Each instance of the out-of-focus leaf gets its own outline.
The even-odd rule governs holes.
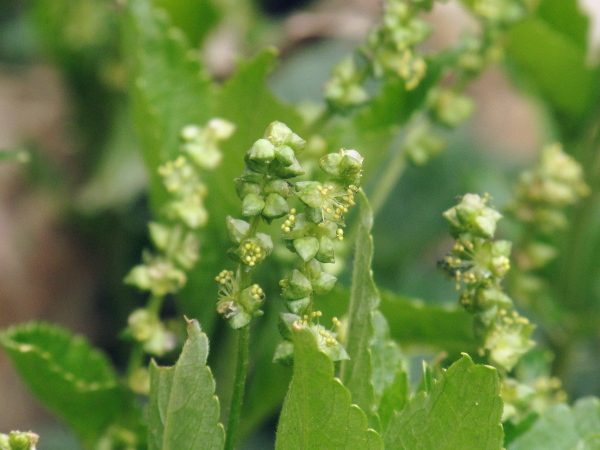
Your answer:
[[[166,194],[157,171],[159,165],[177,156],[180,145],[180,130],[187,125],[204,125],[212,116],[213,89],[209,79],[204,73],[197,56],[193,54],[180,30],[171,26],[168,17],[164,11],[154,9],[150,3],[142,0],[128,0],[123,14],[122,27],[125,45],[125,58],[128,65],[128,72],[133,102],[133,115],[137,133],[140,140],[142,154],[151,178],[152,203],[156,211],[166,198]]]
[[[300,449],[308,450],[347,449],[384,449],[381,439],[375,431],[368,429],[366,417],[359,407],[351,404],[350,392],[334,376],[333,362],[326,354],[320,351],[314,335],[306,328],[294,329],[294,374],[284,402],[277,433],[276,448],[281,450]]]
[[[575,0],[543,0],[536,13],[514,26],[510,31],[507,53],[510,62],[517,70],[517,74],[523,75],[532,88],[546,100],[558,119],[567,118],[567,122],[559,123],[562,127],[567,129],[584,116],[598,99],[598,70],[590,67],[586,62],[587,52],[587,21],[579,11]]]
[[[385,433],[389,424],[393,418],[395,413],[401,411],[404,407],[409,396],[409,391],[408,376],[406,372],[399,372],[393,382],[393,383],[386,387],[381,398],[378,410],[378,414],[380,419],[382,430]]]
[[[489,366],[475,365],[466,354],[451,366],[433,387],[430,396],[423,392],[419,393],[408,402],[404,409],[393,418],[384,436],[385,448],[396,449],[487,449],[502,449],[503,433],[500,421],[503,407],[499,394],[500,390],[499,379],[496,370]]]
[[[153,362],[151,366],[151,384],[149,408],[149,449],[195,449],[218,450],[223,448],[225,437],[224,427],[219,422],[219,402],[215,395],[215,383],[206,361],[208,354],[208,340],[195,319],[188,322],[188,339],[184,345],[180,358],[173,367],[159,367]]]
[[[374,337],[373,313],[380,303],[379,293],[375,285],[372,274],[371,266],[373,255],[373,240],[370,233],[373,223],[373,215],[366,196],[360,191],[360,214],[355,253],[350,297],[349,316],[345,345],[350,359],[342,362],[340,377],[342,381],[352,394],[352,401],[360,407],[368,417],[370,426],[378,429],[378,421],[375,410],[375,392],[372,378],[374,373],[371,347]]]
[[[598,442],[598,436],[600,432],[600,401],[596,398],[585,398],[576,402],[572,409],[563,404],[554,406],[543,413],[535,424],[525,433],[516,439],[507,449],[512,450],[527,450],[532,449],[563,450],[588,449],[599,448],[592,445]]]
[[[402,353],[398,344],[390,338],[389,326],[386,319],[378,310],[373,313],[374,337],[371,346],[371,352],[373,367],[372,381],[375,395],[376,403],[378,403],[386,389],[394,382],[398,375],[403,369]]]
[[[185,2],[177,0],[153,0],[155,5],[165,9],[169,14],[174,25],[181,29],[186,35],[194,47],[199,46],[218,23],[222,15],[221,9],[217,6],[213,0],[200,0]]]
[[[381,291],[382,300],[380,310],[389,322],[391,337],[404,346],[429,346],[450,351],[461,351],[475,349],[477,344],[473,332],[473,318],[465,311],[455,306],[448,306],[428,304],[420,300],[403,297],[385,291]]]
[[[9,328],[0,335],[0,342],[24,381],[35,395],[46,407],[72,427],[84,443],[90,445],[99,439],[109,425],[115,421],[122,409],[126,408],[128,399],[126,393],[118,383],[117,375],[107,358],[100,352],[92,347],[85,338],[73,335],[61,327],[42,323],[29,323]]]
[[[9,161],[21,163],[27,163],[30,159],[30,154],[26,150],[20,149],[14,150],[0,150],[0,163],[9,162]]]

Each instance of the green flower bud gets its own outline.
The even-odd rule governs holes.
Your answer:
[[[240,309],[234,314],[228,318],[229,325],[234,329],[240,329],[247,325],[251,320],[253,316],[249,313],[242,309]]]
[[[291,340],[293,339],[292,328],[294,322],[301,319],[301,317],[295,314],[287,313],[280,313],[278,323],[278,329],[281,335],[284,339]]]
[[[403,151],[407,157],[414,165],[418,166],[423,165],[442,152],[446,145],[446,141],[437,135],[430,123],[425,122],[410,129],[407,135]]]
[[[337,278],[334,276],[325,272],[321,272],[320,276],[315,280],[313,280],[312,285],[314,292],[318,295],[324,295],[328,293],[335,285]]]
[[[320,263],[315,259],[309,260],[311,261],[305,262],[299,258],[296,263],[296,268],[306,275],[310,280],[315,279],[319,277],[322,271],[322,267]]]
[[[295,160],[295,154],[294,150],[290,147],[286,145],[282,145],[275,149],[275,156],[278,161],[284,166],[288,166],[292,165]]]
[[[340,164],[341,171],[343,175],[355,175],[359,173],[362,169],[362,163],[364,159],[359,153],[354,150],[349,150],[341,149],[342,158]]]
[[[306,262],[313,260],[319,249],[319,242],[317,238],[313,237],[304,237],[306,238],[297,239],[293,241],[294,248],[299,256]]]
[[[248,217],[254,216],[261,213],[265,206],[265,202],[261,196],[256,194],[249,194],[244,197],[242,204],[242,215]]]
[[[260,165],[267,165],[272,162],[275,157],[275,148],[273,144],[266,139],[258,139],[253,145],[246,155],[247,162],[252,162],[257,163]]]
[[[262,182],[264,178],[263,174],[257,171],[253,170],[249,167],[245,166],[241,175],[240,179],[247,182],[260,183]]]
[[[286,198],[290,195],[290,185],[287,181],[283,180],[276,179],[271,181],[265,185],[264,193],[269,194],[274,193]]]
[[[261,186],[257,183],[245,181],[240,178],[235,178],[235,184],[236,190],[239,198],[243,200],[248,194],[252,194],[257,195],[261,194]]]
[[[312,287],[310,282],[307,277],[298,270],[294,269],[279,283],[282,287],[282,291],[284,297],[290,300],[295,300],[307,297],[312,293]]]
[[[300,138],[297,134],[293,133],[291,129],[281,122],[275,121],[270,124],[265,133],[265,138],[267,139],[276,146],[286,145],[293,149],[293,151],[297,154],[304,150],[306,143],[304,139]]]
[[[300,200],[306,205],[312,208],[321,208],[323,205],[323,195],[321,190],[322,184],[318,182],[310,181],[300,182],[296,183],[296,187],[298,190],[297,195]]]
[[[528,270],[541,268],[545,266],[558,255],[558,250],[554,246],[540,242],[530,242],[519,257],[521,269]]]
[[[302,175],[306,172],[304,170],[295,158],[291,165],[287,166],[282,166],[284,165],[279,164],[275,172],[278,177],[285,179],[291,178]]]
[[[514,311],[510,314],[503,310],[498,316],[497,320],[488,331],[485,337],[484,347],[490,352],[490,360],[495,364],[503,368],[507,371],[512,370],[522,356],[534,346],[534,342],[530,339],[535,327],[527,319],[520,316]]]
[[[230,216],[226,216],[226,224],[230,240],[235,243],[240,243],[243,238],[247,235],[249,228],[249,223],[242,220],[236,219]]]
[[[203,185],[197,185],[192,191],[187,193],[180,201],[172,201],[167,204],[167,212],[169,217],[173,219],[180,220],[185,223],[188,228],[196,229],[205,225],[208,220],[208,213],[204,206],[204,199],[206,195],[206,190]]]
[[[508,309],[512,308],[513,303],[509,296],[497,288],[491,287],[484,287],[476,289],[475,295],[477,306],[479,310],[489,310],[494,307]]]
[[[145,264],[134,266],[124,280],[125,283],[136,286],[140,289],[150,291],[157,296],[163,296],[167,294],[177,292],[186,283],[187,279],[185,272],[178,269],[170,262],[163,258],[151,256],[147,254],[144,256]]]
[[[472,115],[474,108],[474,103],[472,99],[465,95],[460,94],[448,89],[433,89],[429,95],[428,101],[430,105],[430,113],[433,119],[441,124],[451,128],[457,127]]]
[[[283,339],[277,346],[275,351],[274,356],[272,361],[286,366],[293,366],[294,343],[289,340]]]
[[[11,431],[8,438],[8,442],[9,446],[7,448],[11,450],[35,450],[39,437],[38,435],[30,431],[29,432]]]
[[[285,199],[281,195],[274,193],[269,193],[266,199],[264,209],[262,212],[263,216],[272,219],[281,217],[285,215],[289,212],[289,207]]]
[[[295,314],[302,314],[310,304],[310,297],[305,297],[300,299],[294,300],[290,300],[286,301],[286,306],[288,310]]]
[[[449,222],[451,226],[451,233],[456,237],[460,234],[466,232],[473,233],[474,235],[486,238],[492,238],[495,232],[497,221],[503,216],[494,209],[486,206],[487,198],[483,198],[476,194],[467,194],[462,197],[460,204],[443,213],[443,215]]]
[[[305,215],[308,220],[315,224],[319,224],[323,222],[324,218],[323,211],[321,208],[306,208],[305,211]]]
[[[270,255],[273,249],[273,244],[271,236],[264,233],[259,232],[255,234],[255,238],[265,250],[267,256]]]
[[[246,312],[252,315],[257,312],[262,304],[264,303],[265,297],[264,293],[260,286],[255,284],[241,291],[237,300],[237,303],[243,307]]]
[[[325,236],[321,236],[319,239],[319,249],[315,257],[319,261],[323,263],[335,263],[335,254],[334,243],[329,237]]]
[[[320,158],[319,163],[320,167],[328,174],[334,177],[338,177],[341,176],[341,169],[340,165],[343,157],[340,153],[329,153]]]

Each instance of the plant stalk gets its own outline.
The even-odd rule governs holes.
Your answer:
[[[247,372],[249,359],[248,357],[249,351],[249,333],[250,327],[247,325],[238,331],[238,343],[236,369],[233,392],[227,425],[226,439],[224,450],[233,450],[237,438],[245,389]]]

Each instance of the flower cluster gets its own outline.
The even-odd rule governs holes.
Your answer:
[[[318,322],[322,315],[322,311],[314,311],[309,314],[300,315],[289,313],[281,313],[279,320],[279,331],[283,338],[277,347],[272,361],[285,365],[291,365],[293,362],[294,346],[293,341],[293,330],[305,327],[309,329],[316,339],[319,349],[328,355],[334,361],[350,359],[343,346],[337,340],[339,332],[333,331],[342,327],[341,321],[335,317],[332,318],[332,325],[331,329],[327,329]],[[317,322],[312,322],[315,318]]]
[[[509,208],[512,215],[517,219],[532,226],[536,232],[546,235],[551,234],[566,227],[567,221],[564,210],[568,206],[576,203],[590,191],[583,178],[583,170],[580,164],[570,156],[563,152],[561,145],[557,143],[543,148],[540,162],[536,167],[521,174],[515,190],[515,200]]]
[[[256,141],[247,152],[245,158],[246,164],[241,177],[235,180],[237,193],[242,201],[242,215],[246,220],[227,217],[227,227],[230,239],[236,246],[228,250],[228,255],[238,263],[238,271],[223,271],[216,280],[222,285],[217,306],[218,310],[234,328],[243,328],[256,314],[261,314],[260,307],[265,298],[263,294],[256,296],[249,291],[249,274],[273,251],[273,243],[269,235],[257,231],[258,224],[262,221],[269,223],[278,218],[285,218],[280,226],[286,246],[298,256],[295,268],[288,273],[280,283],[289,310],[294,314],[312,316],[312,296],[327,293],[334,285],[337,279],[323,270],[321,264],[335,262],[334,242],[343,240],[344,217],[355,203],[354,196],[360,184],[363,158],[356,151],[343,149],[338,152],[324,155],[319,161],[320,168],[329,176],[327,182],[305,181],[293,182],[292,178],[305,173],[296,156],[306,147],[306,142],[281,122],[273,122],[266,131],[263,138]],[[295,196],[303,208],[302,213],[287,203]]]
[[[218,148],[219,143],[230,136],[234,130],[233,125],[221,119],[213,119],[203,128],[191,125],[184,128],[181,133],[180,155],[157,168],[169,197],[164,208],[167,221],[163,223],[153,221],[149,225],[150,237],[156,249],[154,253],[147,251],[143,252],[143,263],[132,268],[124,281],[152,294],[154,304],[152,308],[138,309],[130,315],[128,328],[126,334],[141,344],[146,353],[160,356],[174,347],[173,335],[168,332],[159,318],[160,305],[164,296],[179,291],[187,281],[186,272],[192,269],[198,260],[200,244],[195,230],[204,225],[209,217],[203,204],[208,190],[201,179],[201,171],[215,168],[220,162],[221,154]]]
[[[492,363],[507,371],[511,371],[522,355],[532,347],[533,343],[530,338],[535,327],[515,311],[513,301],[502,291],[501,282],[510,268],[510,260],[511,242],[493,240],[497,222],[503,216],[488,205],[489,196],[482,197],[475,194],[465,194],[459,204],[443,214],[449,223],[451,234],[455,240],[452,252],[439,263],[440,268],[456,281],[457,290],[461,290],[459,303],[468,311],[476,315],[475,329]]]

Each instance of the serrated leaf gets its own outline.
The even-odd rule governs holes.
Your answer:
[[[334,364],[323,352],[319,351],[315,336],[306,328],[294,329],[294,372],[290,386],[284,402],[277,432],[276,449],[285,450],[300,449],[304,450],[353,449],[383,449],[381,438],[374,430],[368,429],[366,417],[359,407],[351,404],[350,392],[334,376]]]
[[[393,418],[384,436],[386,448],[394,449],[427,450],[431,449],[442,450],[468,449],[479,450],[502,449],[503,431],[500,423],[503,409],[502,401],[499,395],[500,390],[498,374],[492,367],[474,364],[465,353],[461,359],[448,368],[444,375],[433,387],[430,395],[422,392],[411,399],[403,410]]]
[[[93,348],[85,338],[73,335],[68,331],[58,326],[41,323],[30,323],[9,328],[0,335],[0,341],[15,367],[31,391],[47,408],[67,423],[88,446],[97,440],[105,430],[117,417],[121,409],[125,406],[127,395],[118,382],[117,375],[111,364],[104,354]]]
[[[394,383],[398,373],[402,371],[403,367],[402,353],[397,343],[390,338],[389,326],[386,319],[378,310],[373,313],[374,337],[371,347],[371,351],[373,367],[372,379],[376,401],[378,403],[387,387]]]
[[[127,0],[122,28],[126,45],[125,52],[132,95],[133,116],[140,141],[142,153],[151,178],[152,203],[156,210],[163,202],[166,194],[156,171],[159,165],[178,154],[180,131],[186,125],[203,125],[212,117],[211,106],[214,94],[210,80],[204,73],[197,57],[192,52],[182,32],[171,25],[168,15],[162,10],[154,9],[151,2],[140,0]]]
[[[600,400],[591,397],[578,400],[571,409],[565,404],[556,405],[544,412],[533,426],[525,433],[517,438],[507,449],[512,450],[530,450],[543,448],[545,450],[578,450],[598,447],[589,446],[597,441],[597,436],[600,431]]]
[[[189,320],[188,325],[188,339],[175,366],[169,367],[158,367],[153,361],[150,367],[151,383],[149,406],[149,449],[196,449],[217,450],[223,448],[225,439],[224,427],[219,423],[219,402],[215,394],[215,382],[206,361],[208,354],[208,338],[201,330],[197,320]]]
[[[366,196],[360,190],[360,215],[356,243],[350,298],[348,330],[345,346],[350,358],[342,363],[340,374],[342,381],[352,394],[352,401],[360,407],[367,415],[371,427],[378,428],[378,421],[375,411],[375,392],[373,382],[373,365],[371,347],[374,337],[373,313],[380,303],[379,293],[373,279],[371,267],[373,255],[373,240],[370,234],[373,222],[373,215]]]

